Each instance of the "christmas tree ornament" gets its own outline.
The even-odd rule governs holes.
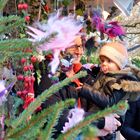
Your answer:
[[[83,109],[79,108],[73,108],[75,109],[71,109],[68,116],[68,122],[66,122],[64,126],[62,131],[60,132],[65,133],[70,129],[79,123],[84,119],[84,115],[85,113]]]
[[[25,58],[22,58],[21,61],[22,65],[23,64],[27,61]]]
[[[18,10],[22,10],[23,9],[23,5],[24,4],[20,3],[18,5]]]
[[[5,86],[5,82],[4,81],[0,81],[0,106],[3,105],[1,104],[7,100],[5,95],[7,92],[7,90]]]
[[[17,76],[18,81],[19,80],[23,80],[24,78],[25,77],[21,74]]]
[[[23,3],[23,5],[22,5],[24,10],[27,10],[28,8],[28,4],[27,3]]]
[[[24,17],[26,22],[29,22],[30,20],[30,16],[26,16]]]
[[[34,63],[37,61],[37,58],[34,56],[31,57],[31,62]]]
[[[65,49],[74,45],[74,41],[76,37],[79,33],[82,28],[82,24],[77,21],[71,16],[62,17],[60,16],[60,12],[56,13],[58,14],[53,14],[49,17],[47,22],[46,24],[36,23],[36,24],[38,27],[38,29],[28,26],[28,28],[30,31],[26,32],[33,38],[29,40],[35,43],[40,42],[42,41],[43,43],[38,46],[38,49],[42,51],[50,51],[50,49],[53,53],[53,59],[50,63],[49,66],[51,67],[51,71],[53,75],[56,71],[60,62],[59,59],[59,57],[60,51],[64,51]],[[56,36],[48,42],[48,41],[45,42],[44,40],[54,33],[56,33]],[[31,30],[33,32],[30,32]]]
[[[1,106],[3,102],[7,101],[6,96],[6,95],[8,91],[9,90],[13,87],[14,83],[14,82],[10,84],[6,87],[5,86],[5,81],[4,80],[0,80],[0,106]]]
[[[100,31],[103,35],[104,34],[108,35],[109,38],[113,38],[118,37],[120,38],[125,35],[125,31],[123,27],[116,21],[107,22],[103,20],[105,19],[102,18],[102,16],[99,10],[98,10],[94,12],[92,19],[92,23],[96,28],[99,32]]]

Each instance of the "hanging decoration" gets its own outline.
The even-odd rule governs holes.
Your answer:
[[[28,13],[28,4],[26,3],[19,3],[17,7],[18,7],[18,10],[22,13],[23,13],[25,21],[28,23],[29,23],[30,19],[30,17]]]
[[[121,40],[121,37],[125,35],[125,31],[123,27],[120,25],[119,24],[117,21],[113,21],[109,22],[105,21],[102,17],[102,15],[99,10],[95,10],[97,11],[94,11],[92,19],[92,23],[96,28],[97,30],[104,34],[108,35],[108,37],[112,39],[112,38],[119,37]]]
[[[39,45],[38,44],[38,49],[42,51],[47,51],[51,50],[53,53],[53,59],[50,64],[49,66],[51,67],[51,73],[53,74],[55,73],[60,62],[59,61],[59,57],[60,51],[64,51],[67,48],[73,45],[74,45],[74,40],[82,28],[82,24],[77,22],[74,18],[75,17],[69,16],[65,17],[61,17],[59,12],[56,14],[52,14],[48,19],[48,20],[46,24],[37,23],[38,29],[31,27],[27,27],[33,32],[27,32],[32,38],[33,39],[29,39],[33,42],[40,42],[43,40],[44,40],[53,33],[56,33],[56,36],[48,42],[49,41],[42,41],[44,42]]]
[[[3,103],[3,102],[7,101],[6,96],[7,93],[9,89],[11,89],[13,87],[14,83],[9,84],[9,86],[7,87],[5,87],[5,82],[6,81],[2,80],[0,82],[0,107]]]
[[[17,79],[20,84],[22,85],[22,90],[21,88],[18,92],[17,90],[17,95],[22,99],[24,103],[23,104],[23,109],[26,109],[29,105],[29,104],[35,100],[34,93],[34,85],[35,79],[33,75],[34,66],[32,65],[35,64],[37,62],[37,58],[34,56],[32,56],[29,60],[25,58],[22,58],[21,61],[21,66],[23,70],[24,74],[24,75],[21,74],[17,75]],[[40,108],[39,106],[38,110]]]

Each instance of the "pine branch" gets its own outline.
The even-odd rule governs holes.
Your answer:
[[[5,40],[0,42],[0,51],[5,51],[9,50],[10,51],[14,51],[15,49],[20,50],[24,48],[26,48],[30,46],[31,46],[31,42],[27,39],[25,38],[23,39],[17,39]]]
[[[53,113],[49,115],[49,118],[48,123],[45,129],[42,131],[40,139],[41,138],[43,140],[47,140],[51,139],[53,130],[55,131],[53,127],[57,124],[59,118],[63,109],[66,108],[67,108],[71,105],[69,104],[74,105],[74,103],[75,103],[73,99],[70,99],[64,102],[60,102],[59,104],[56,104],[56,107],[53,108]]]
[[[58,110],[56,112],[56,108],[54,112],[51,112],[53,113],[49,115],[49,117],[47,125],[44,130],[41,131],[40,134],[39,138],[42,140],[42,139],[46,140],[50,140],[52,138],[53,132],[56,130],[53,128],[55,123],[59,121],[58,120],[60,116],[61,112],[62,114],[61,109],[60,111],[57,107]]]
[[[63,140],[67,139],[68,140],[68,139],[71,135],[72,134],[73,134],[75,138],[81,131],[83,129],[90,124],[90,123],[95,121],[103,117],[112,113],[116,113],[117,111],[124,110],[126,108],[128,108],[128,104],[126,102],[122,101],[120,102],[116,105],[113,105],[112,107],[104,109],[103,111],[100,111],[95,114],[93,114],[85,118],[84,120],[74,127],[66,132],[66,133],[63,134],[58,137],[58,140]]]
[[[46,118],[40,118],[42,119],[31,128],[27,130],[29,131],[25,131],[27,132],[22,134],[24,135],[19,137],[18,132],[17,134],[18,138],[24,137],[29,140],[31,140],[31,138],[34,140],[39,137],[39,136],[41,132],[43,127],[47,120]]]
[[[8,33],[13,30],[13,28],[20,26],[24,23],[25,23],[25,20],[22,18],[18,19],[16,22],[15,20],[11,22],[6,24],[7,25],[3,24],[5,25],[0,25],[0,34],[5,33],[7,33],[8,31]]]
[[[7,135],[9,139],[10,138],[16,138],[20,137],[25,134],[27,134],[28,130],[30,132],[32,129],[36,130],[42,127],[42,126],[46,121],[47,116],[51,114],[53,117],[52,112],[59,112],[56,110],[58,109],[61,110],[68,107],[74,105],[75,101],[74,99],[69,99],[69,100],[58,102],[60,103],[56,103],[56,104],[51,106],[46,109],[45,109],[40,113],[33,115],[31,119],[27,124],[28,125],[26,125],[21,128],[13,129],[9,130]],[[36,124],[38,124],[40,125],[35,127]],[[54,110],[56,107],[57,109],[54,111]],[[48,131],[47,131],[45,132],[50,132]],[[55,119],[54,117],[53,120]],[[29,130],[30,128],[30,131]]]
[[[47,90],[44,91],[41,95],[36,98],[35,102],[32,102],[27,109],[23,111],[19,117],[15,120],[14,119],[11,123],[11,127],[15,128],[23,122],[25,122],[28,117],[32,114],[37,107],[41,105],[42,102],[46,100],[46,98],[50,96],[54,93],[56,92],[61,88],[67,85],[76,78],[78,78],[86,76],[87,73],[83,71],[80,72],[72,77],[73,78],[67,78],[61,82],[58,83],[52,86]]]
[[[2,12],[6,4],[7,4],[8,0],[0,0],[0,12]]]
[[[24,19],[18,16],[12,15],[9,16],[7,17],[8,16],[1,17],[0,20],[0,26],[3,25],[7,24],[8,23],[12,23],[10,22],[17,21],[22,19]],[[24,23],[25,23],[25,22],[24,21]]]
[[[12,120],[16,118],[16,116],[18,113],[19,106],[23,104],[23,100],[20,98],[16,96],[14,96],[13,100],[14,98],[14,104],[11,112],[12,112],[13,115],[12,115],[10,119]],[[10,124],[10,120],[7,120],[5,121],[7,128]]]
[[[10,58],[12,58],[13,62],[18,61],[23,57],[29,57],[33,54],[29,53],[25,53],[21,51],[23,50],[19,51],[13,51],[9,52],[8,50],[6,51],[2,51],[4,52],[0,51],[0,64],[1,66],[4,62]]]

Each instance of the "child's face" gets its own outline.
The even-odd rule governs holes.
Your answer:
[[[117,64],[113,62],[113,61],[108,58],[104,56],[100,56],[100,64],[102,72],[106,74],[106,73],[115,71],[115,72],[120,70],[120,69],[117,65]]]

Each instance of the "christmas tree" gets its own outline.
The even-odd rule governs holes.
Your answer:
[[[0,53],[1,69],[5,63],[12,64],[9,68],[13,67],[17,70],[21,71],[19,67],[19,63],[21,64],[25,75],[19,75],[20,73],[16,74],[17,78],[13,77],[10,79],[2,75],[2,79],[6,79],[6,83],[5,88],[1,90],[1,94],[5,97],[8,101],[3,100],[0,107],[1,123],[1,139],[21,139],[19,140],[26,139],[53,139],[51,134],[55,131],[54,126],[56,125],[61,114],[64,109],[70,106],[74,106],[76,100],[71,99],[57,103],[44,110],[43,110],[36,114],[36,109],[38,109],[43,101],[44,101],[54,93],[64,86],[68,85],[72,81],[76,78],[79,78],[83,76],[87,76],[85,72],[81,72],[71,78],[67,78],[61,82],[56,84],[52,86],[35,99],[32,95],[34,94],[33,87],[34,80],[33,75],[33,71],[32,64],[36,62],[35,55],[37,55],[36,46],[37,44],[33,45],[31,41],[30,42],[25,31],[26,30],[30,20],[28,15],[27,10],[28,5],[25,3],[21,3],[17,5],[18,10],[21,10],[18,16],[14,15],[0,16],[0,34],[1,38],[0,47]],[[123,109],[127,107],[127,103],[121,103],[105,110],[92,115],[86,118],[81,122],[77,125],[72,128],[65,133],[60,135],[57,139],[74,139],[81,131],[87,139],[95,136],[91,135],[93,131],[91,127],[89,127],[90,123],[104,116],[117,111],[118,110]],[[19,85],[20,84],[19,80],[23,81],[25,90],[18,92],[15,94],[9,95],[9,90],[10,92],[14,85]],[[8,1],[4,0],[0,0],[0,12],[2,13],[5,6]],[[12,104],[11,110],[8,109],[7,104],[11,101],[8,97],[12,98]],[[50,41],[48,40],[55,36],[50,36],[39,42],[40,43],[45,40],[45,42]],[[27,97],[23,94],[32,93],[31,98],[25,98]],[[20,104],[24,106],[24,110],[19,111]],[[43,127],[46,122],[48,122],[44,129]]]

